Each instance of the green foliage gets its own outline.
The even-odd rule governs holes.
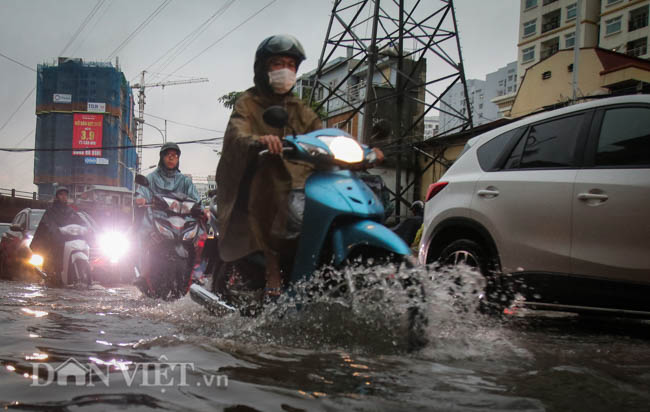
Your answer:
[[[218,101],[222,104],[228,109],[233,109],[236,101],[239,97],[239,96],[245,92],[242,91],[232,91],[218,98]]]

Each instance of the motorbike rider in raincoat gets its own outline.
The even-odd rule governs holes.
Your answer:
[[[159,154],[159,162],[157,168],[146,177],[149,183],[149,187],[138,187],[136,192],[134,201],[136,206],[142,206],[152,202],[152,193],[161,193],[162,190],[166,190],[183,193],[197,201],[201,199],[191,179],[180,172],[179,167],[179,162],[181,151],[178,145],[172,142],[167,142],[161,148]],[[141,237],[154,229],[144,222],[143,215],[144,211],[137,211],[142,208],[136,208],[136,228]],[[146,242],[146,239],[142,238],[141,241]]]
[[[199,194],[190,178],[182,174],[179,169],[179,159],[181,154],[181,150],[177,144],[172,142],[168,142],[161,147],[159,155],[160,157],[158,165],[156,169],[146,177],[149,182],[149,188],[139,187],[135,195],[135,202],[139,207],[152,201],[151,190],[155,193],[159,193],[164,190],[183,193],[197,201],[200,200]]]
[[[289,134],[304,134],[323,128],[323,123],[316,114],[291,92],[296,81],[296,72],[306,57],[302,45],[295,37],[288,35],[273,35],[263,40],[256,50],[254,65],[254,86],[245,91],[236,101],[224,136],[222,152],[216,173],[220,257],[227,262],[234,261],[257,251],[263,251],[266,264],[266,295],[277,296],[280,292],[283,281],[283,274],[289,274],[297,246],[297,237],[287,236],[289,195],[304,189],[305,182],[313,170],[312,164],[282,158],[282,139]],[[282,106],[288,113],[288,124],[280,130],[263,122],[263,112],[271,106]],[[260,146],[269,151],[270,155],[259,156]],[[378,155],[384,157],[379,150]]]
[[[222,153],[216,172],[219,237],[219,250],[223,261],[233,261],[257,251],[263,251],[266,262],[266,289],[269,296],[278,294],[282,283],[281,264],[292,260],[296,242],[272,234],[272,227],[281,227],[286,217],[287,198],[290,190],[302,188],[312,166],[286,160],[281,156],[283,136],[293,132],[302,134],[322,128],[322,122],[317,115],[298,98],[291,93],[296,80],[296,72],[306,56],[300,42],[291,35],[274,35],[263,40],[256,50],[254,66],[254,86],[245,91],[236,101],[224,137]],[[265,123],[262,117],[264,110],[273,105],[283,106],[289,114],[287,127],[276,129]],[[273,155],[259,156],[260,145]]]
[[[60,233],[59,228],[70,224],[79,224],[83,226],[84,222],[74,209],[68,203],[68,197],[69,191],[66,186],[58,185],[55,190],[55,198],[44,214],[34,234],[30,247],[32,251],[44,257],[44,272],[53,274],[61,272],[63,265],[63,257],[64,241]]]

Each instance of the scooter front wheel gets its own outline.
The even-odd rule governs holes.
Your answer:
[[[90,286],[92,283],[91,271],[90,266],[88,262],[80,259],[74,262],[74,267],[76,278],[76,283],[83,285]]]

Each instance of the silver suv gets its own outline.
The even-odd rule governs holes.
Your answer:
[[[423,236],[419,248],[419,259],[423,263],[453,264],[463,262],[477,268],[488,280],[486,294],[489,301],[507,305],[516,294],[523,295],[526,305],[533,308],[575,311],[598,311],[619,314],[649,316],[650,312],[650,95],[634,95],[603,99],[531,116],[471,139],[460,156],[440,180],[430,186],[426,199]]]

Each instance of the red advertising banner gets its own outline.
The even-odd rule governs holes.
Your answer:
[[[103,119],[103,115],[99,114],[75,113],[73,117],[73,128],[72,155],[77,155],[97,157],[101,157]]]

